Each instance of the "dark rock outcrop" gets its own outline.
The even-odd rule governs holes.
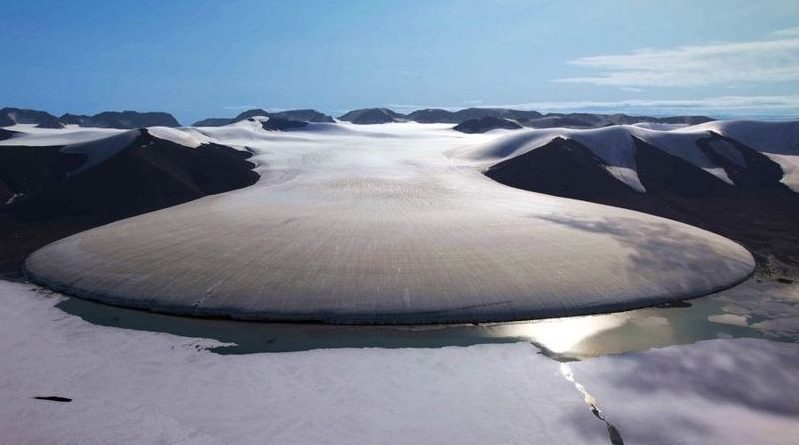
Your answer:
[[[17,124],[34,124],[40,128],[63,128],[63,126],[56,117],[44,111],[8,107],[0,109],[0,126],[11,126]]]
[[[425,109],[415,111],[407,115],[407,119],[422,123],[453,123],[458,124],[473,119],[478,119],[487,117],[518,120],[522,121],[542,117],[541,113],[534,111],[516,110],[500,108],[469,108],[457,111],[450,111],[442,109]]]
[[[75,114],[67,113],[59,117],[59,122],[65,125],[77,125],[83,127],[89,127],[93,126],[91,121],[92,117],[87,115],[77,115]]]
[[[335,120],[330,116],[313,109],[299,109],[297,110],[289,110],[271,113],[268,115],[271,117],[275,117],[288,120],[306,122],[329,123],[335,122]]]
[[[456,117],[454,112],[442,109],[423,109],[412,112],[405,116],[409,120],[421,123],[458,123],[463,122]]]
[[[316,110],[310,109],[289,110],[277,112],[268,112],[262,109],[252,109],[244,112],[233,118],[211,118],[198,121],[191,125],[198,127],[206,126],[207,127],[215,127],[227,125],[243,120],[255,117],[275,117],[284,120],[306,122],[315,122],[332,123],[336,121],[333,118]]]
[[[629,125],[646,122],[651,123],[679,124],[694,125],[711,121],[715,119],[704,116],[680,116],[662,117],[640,116],[632,116],[620,113],[614,114],[586,113],[547,113],[545,117],[564,119],[564,122],[575,121],[581,122],[580,127],[600,127],[612,125]],[[577,127],[572,125],[563,125],[570,127]],[[540,128],[544,128],[531,125],[531,127]]]
[[[369,108],[365,109],[360,109],[351,111],[339,117],[338,119],[344,121],[348,121],[355,124],[375,124],[397,122],[406,122],[405,115],[403,115],[387,108]]]
[[[133,111],[113,112],[109,111],[96,114],[92,116],[84,115],[65,114],[58,120],[63,124],[71,124],[83,127],[113,128],[120,129],[131,129],[148,127],[153,126],[178,127],[180,124],[171,114],[163,112],[148,112],[142,113]]]
[[[609,174],[603,161],[577,141],[558,138],[546,145],[492,166],[485,171],[486,175],[508,186],[558,196],[583,200],[649,213],[703,228],[740,242],[752,252],[762,271],[778,267],[782,273],[799,274],[799,196],[780,182],[783,174],[780,167],[760,152],[723,136],[712,134],[709,138],[700,139],[697,145],[707,156],[722,166],[735,185],[728,184],[689,162],[636,138],[634,155],[638,176],[647,192],[638,193]],[[721,154],[718,148],[720,141],[739,153],[746,162],[736,163]]]
[[[12,138],[17,132],[0,128],[0,141]]]
[[[11,126],[15,125],[17,123],[6,114],[0,114],[0,127],[4,127]]]
[[[475,133],[484,133],[491,130],[498,129],[519,129],[523,126],[514,120],[494,117],[484,117],[482,118],[470,119],[455,126],[453,129],[460,132],[472,134]]]
[[[270,131],[283,131],[287,130],[300,128],[304,127],[308,125],[308,123],[304,121],[300,121],[278,118],[279,117],[270,116],[266,121],[262,121],[261,125],[263,129]]]
[[[102,162],[76,174],[86,160],[85,155],[61,152],[59,147],[4,146],[0,153],[0,253],[0,275],[14,278],[25,256],[48,243],[71,234],[120,219],[175,205],[205,196],[244,187],[255,183],[259,176],[252,169],[255,165],[247,160],[252,154],[221,145],[204,144],[196,148],[190,148],[151,136],[145,129],[128,147]]]
[[[232,118],[208,118],[196,122],[191,125],[197,127],[218,127],[226,125],[232,123]]]
[[[678,116],[668,117],[630,116],[622,114],[574,113],[549,113],[545,115],[537,111],[519,110],[500,108],[469,108],[457,111],[451,111],[443,109],[425,109],[413,111],[405,117],[409,120],[424,123],[453,123],[458,124],[468,120],[488,117],[518,120],[522,125],[537,128],[567,127],[576,128],[592,128],[610,125],[620,125],[646,122],[693,125],[714,120],[704,116]]]
[[[231,119],[230,123],[232,123],[251,118],[256,117],[268,117],[271,113],[259,108],[251,109],[243,112],[238,115],[232,119]]]
[[[536,111],[518,110],[499,108],[466,108],[455,113],[455,116],[462,122],[469,119],[488,117],[511,119],[521,121],[542,117],[542,114]]]
[[[554,138],[550,143],[516,157],[503,161],[492,166],[485,171],[486,176],[508,186],[553,195],[595,202],[603,202],[617,196],[640,205],[646,202],[641,194],[631,189],[611,175],[605,168],[605,163],[587,148],[572,139]]]

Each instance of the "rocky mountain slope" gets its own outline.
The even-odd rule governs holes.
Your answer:
[[[723,121],[670,130],[654,130],[638,126],[617,126],[587,130],[554,129],[521,131],[450,155],[474,161],[491,178],[511,187],[632,209],[681,221],[719,233],[742,243],[754,253],[763,271],[795,275],[799,264],[799,155],[799,122]]]
[[[110,128],[121,129],[131,129],[155,126],[178,127],[180,124],[171,114],[162,112],[146,112],[142,113],[133,111],[125,111],[119,112],[107,111],[90,116],[86,115],[77,115],[68,113],[63,115],[59,118],[59,122],[64,125],[76,125],[82,127]]]
[[[405,115],[393,111],[387,108],[369,108],[365,109],[360,109],[351,111],[338,117],[339,120],[346,121],[356,124],[376,124],[396,122],[403,122],[407,121]]]
[[[44,111],[7,107],[0,109],[0,127],[6,127],[18,124],[32,124],[40,128],[63,128],[63,126],[56,117],[51,114]]]
[[[185,146],[151,134],[162,134],[155,130],[131,130],[101,133],[67,133],[57,139],[40,134],[27,135],[4,141],[0,149],[0,252],[0,274],[14,277],[24,256],[39,247],[70,234],[123,218],[175,205],[204,196],[246,186],[255,182],[259,176],[252,170],[254,164],[246,160],[252,155],[248,152],[210,143],[189,149]]]
[[[318,122],[331,123],[335,122],[333,118],[316,110],[310,109],[304,109],[290,110],[275,112],[270,112],[257,108],[245,111],[233,118],[213,118],[205,119],[195,122],[192,126],[199,127],[215,127],[229,125],[247,119],[255,117],[272,117],[287,121],[310,122]]]

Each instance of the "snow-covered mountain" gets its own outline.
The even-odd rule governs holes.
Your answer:
[[[251,153],[202,140],[191,150],[186,146],[194,141],[191,135],[169,127],[152,127],[146,130],[68,129],[55,130],[23,127],[10,138],[0,141],[0,251],[0,276],[15,276],[24,257],[38,247],[73,233],[123,218],[175,205],[204,196],[246,186],[255,182],[259,176],[251,170],[256,165],[247,160]]]
[[[193,126],[198,127],[213,127],[229,125],[239,121],[255,117],[272,117],[288,121],[309,122],[322,122],[331,123],[335,122],[333,118],[316,110],[310,109],[304,109],[290,110],[275,112],[270,112],[257,108],[245,111],[233,118],[210,118],[201,120],[194,123]]]
[[[639,193],[647,191],[640,181],[636,158],[646,145],[683,160],[715,177],[728,185],[738,185],[728,174],[734,174],[739,182],[745,182],[757,173],[745,161],[745,154],[762,157],[778,165],[781,171],[779,181],[795,192],[799,191],[799,121],[779,122],[740,121],[716,121],[688,127],[661,130],[649,128],[645,125],[621,125],[590,129],[574,129],[556,128],[521,131],[507,135],[480,146],[474,146],[451,154],[457,157],[487,164],[493,167],[502,162],[509,162],[535,150],[544,147],[557,140],[576,142],[587,149],[610,175]]]
[[[516,188],[642,211],[699,226],[732,238],[752,250],[762,267],[799,267],[799,185],[797,181],[797,122],[719,121],[690,126],[662,123],[644,123],[587,129],[500,129],[481,134],[466,134],[453,130],[452,125],[410,123],[365,126],[348,123],[321,123],[287,120],[257,115],[220,127],[150,127],[139,131],[89,128],[44,129],[22,124],[6,128],[7,139],[0,141],[0,182],[6,215],[23,216],[25,207],[50,212],[78,208],[90,210],[76,215],[89,221],[79,229],[117,218],[93,213],[102,209],[128,210],[130,215],[253,183],[260,174],[259,186],[282,191],[276,195],[245,192],[257,201],[279,199],[258,211],[245,204],[238,211],[259,213],[254,221],[260,221],[295,198],[277,199],[298,189],[303,200],[325,195],[322,207],[353,199],[342,216],[357,205],[367,209],[369,202],[393,212],[397,192],[414,215],[430,202],[460,206],[457,222],[484,217],[474,209],[502,204],[502,213],[526,203],[530,195],[513,193],[478,174]],[[571,204],[538,197],[549,206],[571,208]],[[19,233],[27,226],[17,223],[5,233]],[[48,216],[39,218],[37,224],[54,222]],[[656,243],[658,235],[649,233],[647,240]],[[603,230],[613,233],[613,220]],[[253,153],[255,166],[244,159]],[[61,218],[53,225],[68,227]],[[205,183],[220,185],[210,190]]]
[[[470,163],[498,182],[517,188],[633,209],[682,221],[717,232],[743,243],[754,252],[764,267],[799,267],[799,192],[799,121],[767,122],[738,120],[734,121],[716,121],[688,127],[657,129],[645,124],[615,126],[592,129],[563,129],[519,130],[502,135],[490,141],[450,152],[450,156]]]

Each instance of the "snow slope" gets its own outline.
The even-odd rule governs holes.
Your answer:
[[[303,128],[284,132],[264,131],[257,118],[222,127],[187,129],[152,129],[150,133],[192,147],[204,141],[250,150],[261,178],[257,185],[113,223],[55,242],[27,258],[27,271],[40,282],[90,299],[173,313],[255,319],[312,320],[346,323],[401,323],[523,319],[616,310],[702,295],[735,284],[750,275],[754,262],[746,250],[723,238],[683,224],[630,211],[512,189],[488,179],[462,161],[448,159],[442,152],[492,142],[498,135],[463,135],[442,124],[395,123],[370,125],[312,123]],[[633,165],[613,141],[623,141],[628,126],[582,132],[575,137],[607,139],[594,150],[623,177],[634,180]],[[555,135],[555,131],[534,134]]]
[[[740,120],[736,121],[721,121],[702,124],[702,126],[741,142],[763,153],[780,165],[784,173],[782,182],[792,190],[799,193],[799,121],[775,122],[768,122]]]
[[[70,173],[74,175],[93,167],[116,154],[130,145],[139,134],[139,130],[96,129],[98,128],[84,129],[71,128],[64,130],[35,128],[35,127],[18,125],[9,128],[16,131],[20,131],[19,135],[6,140],[0,141],[0,149],[4,146],[58,146],[62,153],[74,153],[86,155],[86,161],[77,169]]]
[[[139,444],[143,443],[198,444],[441,444],[548,443],[571,444],[608,444],[606,425],[593,416],[581,393],[563,376],[572,374],[627,443],[666,444],[682,443],[791,444],[799,434],[799,407],[793,394],[799,393],[799,345],[755,340],[711,340],[692,345],[601,358],[562,365],[543,356],[527,343],[432,349],[339,349],[277,354],[217,355],[207,351],[216,341],[91,325],[52,306],[63,298],[23,284],[0,282],[0,425],[3,444]],[[73,399],[68,403],[34,400],[35,396],[58,396]]]

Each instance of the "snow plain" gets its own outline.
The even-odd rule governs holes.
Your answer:
[[[703,295],[736,284],[753,272],[753,259],[745,249],[721,237],[684,224],[631,211],[512,189],[486,178],[471,162],[448,158],[443,153],[480,153],[504,140],[501,133],[466,135],[453,131],[450,125],[403,123],[365,126],[313,123],[298,131],[269,132],[255,119],[217,128],[153,129],[151,134],[193,147],[207,141],[251,151],[262,179],[254,186],[123,220],[60,240],[32,254],[26,262],[27,271],[41,284],[89,299],[170,313],[273,320],[305,320],[344,323],[417,323],[507,320],[572,315],[632,308]],[[613,163],[622,182],[635,178],[628,153],[609,142],[631,140],[626,131],[668,133],[636,127],[614,127],[607,130],[610,140],[595,147],[599,156]],[[512,138],[551,134],[545,131],[506,136]],[[585,140],[605,140],[587,130]]]
[[[626,443],[667,444],[681,443],[790,444],[799,434],[799,376],[799,345],[750,339],[716,340],[564,364],[551,360],[526,343],[430,349],[334,349],[274,354],[218,355],[206,350],[218,341],[92,325],[53,306],[65,298],[25,284],[0,282],[0,357],[0,437],[3,444],[105,444],[109,443],[236,444],[449,444],[524,443],[609,444],[607,426],[592,415],[584,396],[563,376],[566,369],[594,400],[605,418],[619,430]],[[35,396],[58,396],[73,399],[69,403],[35,400]]]

